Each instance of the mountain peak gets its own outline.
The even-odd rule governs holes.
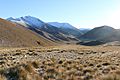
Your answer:
[[[59,28],[65,28],[76,29],[75,27],[68,23],[64,23],[54,22],[48,22],[48,24],[52,25]]]
[[[105,25],[98,27],[95,28],[100,28],[109,29],[107,28],[115,29],[113,27]]]
[[[40,27],[45,24],[44,23],[43,21],[42,21],[38,18],[30,16],[23,16],[25,17],[15,18],[11,18],[13,17],[7,18],[7,20],[18,23],[24,26],[26,25],[27,26],[28,25],[34,27]]]
[[[8,20],[13,20],[14,18],[13,17],[9,17],[9,18],[6,19]]]

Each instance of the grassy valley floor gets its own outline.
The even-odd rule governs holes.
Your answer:
[[[0,51],[0,80],[120,80],[120,47],[118,46],[95,46],[89,47],[89,46],[69,45],[62,45],[60,46],[43,47],[23,48],[1,48]]]

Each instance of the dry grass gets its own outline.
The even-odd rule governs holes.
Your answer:
[[[1,75],[0,76],[0,80],[7,80],[5,76]]]
[[[9,77],[5,75],[7,75],[6,72],[9,71],[9,73],[8,75],[12,77],[11,78],[17,78],[21,80],[29,80],[34,78],[36,80],[119,80],[120,71],[120,62],[119,64],[120,53],[119,55],[120,49],[117,47],[104,47],[100,46],[92,47],[79,46],[71,45],[68,46],[64,45],[66,46],[61,46],[57,47],[57,46],[54,47],[50,46],[52,47],[38,48],[40,47],[34,48],[23,48],[12,50],[11,49],[6,51],[5,50],[0,52],[1,57],[1,61],[6,61],[4,62],[6,63],[1,65],[0,64],[0,68],[4,67],[4,69],[1,69],[1,73],[4,73],[5,78],[7,78]],[[7,64],[11,65],[10,66],[6,65]],[[9,80],[10,80],[10,78],[8,79]]]
[[[107,75],[103,76],[98,80],[120,80],[120,75],[116,74],[109,74]]]

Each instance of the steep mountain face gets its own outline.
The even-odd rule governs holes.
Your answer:
[[[16,18],[17,19],[12,18],[8,18],[7,20],[17,23],[24,26],[33,31],[36,32],[42,36],[50,40],[55,41],[67,41],[74,40],[75,40],[75,41],[79,39],[77,39],[72,35],[69,34],[69,33],[62,30],[57,27],[51,25],[42,21],[37,18],[29,16],[24,16],[26,17]]]
[[[0,19],[0,47],[26,47],[39,46],[43,46],[54,45],[54,43],[48,40],[32,31],[22,26],[15,23],[13,23],[9,21],[2,19]]]
[[[117,30],[113,28],[108,26],[100,26],[102,27],[97,27],[91,30],[80,37],[81,40],[103,40],[107,41],[108,39],[106,38],[111,36],[112,37],[113,36],[114,38],[114,35],[117,35],[116,31]]]
[[[80,36],[81,34],[82,36],[82,32],[78,29],[68,23],[64,23],[52,22],[47,23],[49,24],[57,27],[65,32],[66,32],[76,37]]]

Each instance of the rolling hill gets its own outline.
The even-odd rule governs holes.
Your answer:
[[[104,39],[109,36],[116,34],[116,30],[114,28],[107,26],[100,26],[102,27],[97,27],[91,30],[84,34],[85,35],[80,36],[80,39],[85,40],[100,40]]]
[[[89,31],[83,35],[78,38],[83,42],[80,42],[80,44],[87,45],[97,45],[98,43],[98,45],[101,44],[102,44],[115,41],[120,41],[120,30],[119,29],[115,29],[109,26],[100,26],[102,27],[97,27]]]
[[[45,46],[51,45],[53,44],[54,46],[54,43],[48,40],[32,31],[22,26],[15,23],[13,23],[11,22],[0,18],[0,47],[25,47],[40,46]]]

